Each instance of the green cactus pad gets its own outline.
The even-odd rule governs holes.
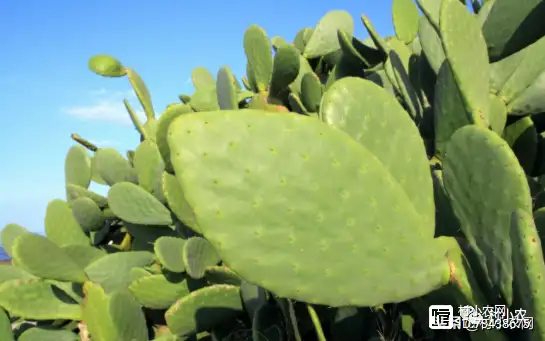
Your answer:
[[[401,95],[406,108],[408,112],[418,126],[422,118],[422,107],[417,94],[412,84],[408,74],[409,70],[408,66],[409,58],[403,58],[399,54],[397,49],[391,49],[388,54],[388,58],[385,70],[387,75],[391,80],[392,84],[396,84],[396,88]],[[402,45],[408,57],[411,53],[406,46]]]
[[[246,69],[247,81],[250,87],[249,88],[252,92],[257,93],[261,91],[263,91],[258,89],[256,81],[255,76],[249,62],[248,62],[246,66]],[[271,70],[271,75],[272,73],[272,68]]]
[[[26,319],[43,320],[65,319],[68,320],[81,320],[82,316],[82,310],[81,306],[69,298],[58,288],[51,284],[39,279],[25,279],[8,281],[0,284],[0,306],[10,313],[11,315]]]
[[[507,114],[508,116],[507,108],[503,101],[496,95],[490,94],[489,117],[490,115],[490,126],[491,130],[495,132],[501,136],[504,130],[507,120]]]
[[[196,232],[200,233],[201,231],[197,223],[192,209],[186,199],[182,189],[175,176],[171,174],[164,172],[162,177],[163,185],[163,191],[167,200],[169,207],[179,220]]]
[[[248,62],[247,74],[250,84],[255,83],[255,90],[253,85],[250,86],[254,92],[267,91],[272,76],[273,66],[273,60],[271,48],[271,44],[264,30],[257,25],[250,25],[245,32],[244,37],[244,49]]]
[[[67,330],[51,329],[37,327],[35,328],[31,328],[26,330],[19,336],[18,341],[79,341],[82,339],[80,337],[72,332]]]
[[[237,89],[235,83],[235,79],[230,68],[226,66],[222,66],[218,72],[216,84],[217,99],[220,109],[225,110],[231,110],[238,109]]]
[[[108,200],[111,210],[120,218],[130,223],[144,225],[170,225],[173,223],[170,211],[159,201],[151,194],[141,187],[132,183],[126,182],[120,182],[111,187],[108,193]]]
[[[143,268],[132,268],[129,273],[131,284],[135,282],[135,281],[139,279],[147,276],[151,276],[152,274]]]
[[[127,288],[130,284],[130,279],[129,274],[132,268],[148,266],[154,262],[154,257],[153,253],[144,251],[131,251],[129,252],[122,252],[109,254],[94,261],[85,268],[85,272],[90,280],[101,285],[106,292],[110,293],[114,291]]]
[[[205,87],[215,86],[216,80],[215,80],[213,75],[205,68],[201,66],[199,66],[192,70],[191,77],[192,82],[195,88],[196,89],[197,89]]]
[[[152,120],[155,119],[155,115],[151,98],[151,96],[144,82],[138,73],[132,69],[128,68],[126,70],[128,78],[139,101],[143,109],[148,120]]]
[[[11,322],[6,312],[1,308],[0,309],[0,339],[4,341],[15,341],[14,335],[13,335],[12,331]]]
[[[378,33],[374,27],[371,22],[366,16],[362,14],[361,16],[361,20],[367,31],[373,44],[386,56],[389,50],[389,48],[384,40]]]
[[[438,33],[430,22],[425,16],[421,16],[419,23],[419,33],[422,49],[429,63],[435,74],[439,74],[439,70],[445,59],[445,56],[441,40]]]
[[[87,149],[80,145],[74,145],[68,150],[65,160],[65,183],[78,185],[84,188],[88,188],[90,184],[91,180],[91,158],[88,153]]]
[[[11,257],[13,257],[12,248],[15,241],[17,237],[30,232],[27,229],[17,224],[7,224],[1,231],[0,236],[0,240],[3,248],[6,253]]]
[[[126,153],[126,157],[130,164],[134,167],[134,164],[133,163],[135,151],[131,150],[128,150]]]
[[[354,22],[352,17],[348,12],[340,10],[334,10],[327,13],[322,17],[305,45],[303,56],[308,59],[321,57],[333,52],[338,51],[340,47],[337,35],[337,30],[342,30],[351,36],[354,34]]]
[[[66,186],[67,194],[67,200],[70,202],[78,198],[82,197],[86,197],[91,199],[101,208],[106,207],[108,203],[106,198],[94,192],[88,190],[78,185],[69,184]]]
[[[306,108],[311,112],[319,112],[320,103],[323,93],[323,87],[317,75],[313,72],[309,72],[304,75],[301,82],[301,99],[304,106]]]
[[[246,77],[246,76],[241,77],[242,83],[246,90],[250,91],[250,92],[254,91],[249,81]],[[248,68],[247,71],[248,73]]]
[[[177,301],[165,314],[167,324],[172,333],[181,336],[187,336],[211,329],[232,317],[238,316],[243,310],[240,298],[240,290],[237,286],[223,285],[214,285],[197,290],[185,296]]]
[[[229,268],[225,266],[210,266],[205,269],[205,277],[207,281],[211,284],[225,284],[236,285],[240,286],[242,279],[233,271]]]
[[[102,257],[106,256],[107,254],[104,250],[88,246],[74,245],[68,245],[61,248],[76,264],[83,268],[87,267],[88,265]]]
[[[294,46],[289,43],[282,37],[278,36],[275,36],[271,38],[271,43],[275,51],[279,48],[283,46]],[[300,55],[300,51],[296,49],[298,52]]]
[[[297,77],[292,83],[289,87],[291,91],[297,94],[301,93],[302,80],[305,74],[310,73],[308,72],[313,72],[313,70],[308,60],[302,56],[300,56],[299,65],[299,73]]]
[[[411,43],[416,38],[418,31],[419,17],[418,10],[413,0],[393,0],[392,17],[396,36],[400,40],[407,44]]]
[[[303,53],[306,46],[312,35],[314,31],[314,29],[309,27],[302,29],[298,31],[294,39],[293,45],[302,53]]]
[[[88,62],[88,66],[91,71],[101,76],[108,77],[121,77],[126,75],[125,69],[120,61],[111,56],[103,54],[99,54],[90,58]]]
[[[0,283],[12,280],[19,279],[33,278],[36,277],[32,275],[21,269],[9,264],[0,264]]]
[[[199,112],[219,110],[220,108],[218,102],[215,84],[211,86],[203,87],[197,89],[193,95],[190,103],[189,104],[193,111]]]
[[[14,241],[12,249],[12,255],[18,266],[30,273],[38,277],[49,279],[64,281],[83,282],[88,280],[82,268],[75,262],[56,244],[43,236],[31,233],[27,233],[20,236]]]
[[[524,210],[515,210],[511,217],[511,222],[510,237],[512,242],[513,258],[513,266],[514,278],[513,285],[515,292],[516,302],[520,305],[516,308],[524,309],[527,317],[533,318],[533,328],[531,332],[533,340],[540,340],[545,339],[545,287],[543,282],[545,278],[545,265],[540,237],[539,236],[532,215]]]
[[[71,212],[74,218],[78,225],[85,231],[98,231],[102,229],[105,221],[104,215],[98,205],[92,199],[85,197],[81,197],[76,199],[71,202]],[[89,240],[86,240],[85,244],[89,244]],[[66,224],[62,225],[59,226],[64,228]]]
[[[181,94],[178,96],[180,100],[183,104],[189,104],[189,103],[191,100],[191,96],[185,94]]]
[[[188,113],[193,111],[189,105],[185,104],[177,104],[167,108],[160,117],[158,121],[156,132],[156,140],[157,146],[165,164],[165,169],[170,172],[173,172],[170,160],[170,150],[167,143],[167,139],[168,129],[172,121],[177,117],[183,114]]]
[[[331,126],[344,131],[363,146],[377,158],[393,177],[404,191],[411,199],[412,205],[424,221],[424,226],[419,227],[424,235],[431,237],[434,233],[433,223],[435,210],[433,200],[433,184],[429,172],[429,167],[424,145],[417,128],[401,105],[387,92],[372,82],[358,78],[348,77],[336,82],[324,95],[322,102],[321,114],[322,120]],[[400,157],[400,155],[411,155],[411,157]]]
[[[170,281],[161,274],[151,275],[139,278],[132,282],[129,289],[139,303],[140,302],[145,307],[153,309],[167,309],[179,299],[189,294],[190,291],[185,280],[177,282]]]
[[[347,33],[341,30],[338,30],[337,34],[340,46],[342,53],[341,61],[346,62],[351,66],[349,67],[367,68],[371,67],[371,63],[365,58],[365,54],[362,55],[354,46],[353,42],[358,41]]]
[[[533,171],[537,156],[538,148],[538,133],[533,121],[528,115],[519,119],[515,122],[505,127],[503,137],[509,145],[515,154],[521,166],[527,174],[531,174]]]
[[[49,202],[47,206],[44,223],[45,229],[45,233],[48,239],[60,246],[71,245],[89,245],[89,241],[78,221],[75,219],[69,204],[62,200],[57,199]]]
[[[393,120],[406,121],[409,140],[402,140],[401,145],[414,145],[408,160],[398,155],[400,146],[382,140],[382,147],[374,141],[365,146],[355,141],[346,134],[330,127],[311,117],[253,110],[227,111],[185,115],[172,123],[169,138],[174,168],[206,238],[213,244],[223,261],[243,278],[283,297],[333,306],[352,305],[372,306],[380,303],[399,301],[424,294],[442,285],[448,277],[448,266],[442,249],[433,242],[434,216],[432,184],[422,143],[407,115],[398,115],[389,111]],[[403,159],[403,167],[410,165],[414,170],[396,177],[388,166]],[[339,283],[337,273],[352,273],[352,280]],[[352,264],[349,259],[365,259],[365,263]],[[417,184],[419,192],[405,192]],[[398,123],[394,127],[406,128],[404,123]],[[379,139],[379,132],[368,139]],[[383,154],[375,156],[373,148]],[[399,287],[400,280],[408,285]],[[392,271],[381,271],[388,266]],[[392,241],[391,234],[399,237]]]
[[[93,160],[95,164],[93,171],[110,186],[112,186],[117,183],[125,181],[137,183],[136,173],[128,161],[117,150],[110,148],[103,148],[95,152]]]
[[[440,12],[443,0],[416,0],[416,3],[421,10],[425,16],[437,31],[439,31]]]
[[[205,239],[198,237],[192,237],[185,242],[182,255],[183,255],[183,261],[187,274],[193,278],[198,279],[202,278],[205,274],[205,271],[207,267],[218,265],[217,264],[221,261],[214,247]]]
[[[545,71],[545,64],[540,62],[545,52],[545,36],[533,44],[518,52],[493,64],[491,71],[499,72],[505,76],[500,76],[504,81],[499,88],[499,95],[505,103],[510,103],[518,97],[538,79],[541,73]]]
[[[186,240],[180,238],[164,236],[157,239],[154,244],[154,250],[162,266],[166,269],[172,272],[178,272],[180,273],[185,271],[185,267],[183,259],[184,246],[186,242]]]
[[[136,148],[134,159],[134,165],[137,175],[139,186],[155,196],[160,201],[164,201],[162,190],[161,176],[165,168],[165,164],[163,160],[157,144],[151,140],[145,140]]]
[[[511,115],[518,115],[520,116],[530,114],[537,114],[545,112],[545,97],[541,95],[543,95],[543,89],[545,89],[545,70],[536,78],[534,82],[519,95],[515,100],[508,104],[508,113]]]
[[[510,55],[533,43],[540,38],[545,35],[545,28],[542,24],[542,19],[545,14],[545,7],[540,0],[531,0],[522,2],[506,0],[496,0],[491,7],[486,19],[483,24],[482,31],[487,44],[491,60],[495,61]]]
[[[445,187],[451,199],[454,211],[461,222],[462,231],[473,249],[478,254],[491,286],[500,290],[509,305],[512,298],[512,274],[511,249],[509,235],[509,224],[511,212],[517,209],[532,212],[531,196],[525,174],[507,143],[495,133],[487,129],[473,125],[469,125],[457,130],[452,136],[446,148],[446,156],[443,162],[443,175]],[[503,186],[490,186],[491,177]]]
[[[466,111],[472,114],[476,123],[485,127],[489,126],[489,81],[490,69],[486,43],[482,35],[480,26],[476,18],[457,0],[443,0],[440,13],[440,33],[446,58],[450,64],[454,78],[459,89]]]
[[[117,291],[112,293],[109,299],[108,310],[117,331],[117,338],[114,340],[125,341],[148,341],[149,339],[145,316],[141,306],[129,292],[125,291]]]
[[[434,129],[436,156],[441,157],[444,155],[446,146],[452,135],[456,130],[466,125],[474,123],[473,117],[467,113],[463,105],[461,95],[459,91],[451,68],[449,62],[444,62],[439,70],[434,92]]]
[[[300,97],[293,93],[288,94],[288,100],[290,107],[290,111],[295,112],[300,114],[309,115],[308,111],[303,104],[300,98]]]
[[[118,337],[115,324],[110,314],[109,309],[110,297],[107,296],[100,285],[90,282],[86,282],[84,286],[85,300],[83,304],[83,319],[85,322],[88,330],[94,340],[105,341],[111,341],[118,340]]]
[[[445,293],[451,297],[459,305],[480,306],[484,307],[487,303],[486,297],[481,290],[471,268],[471,265],[463,251],[459,243],[464,243],[463,239],[459,240],[452,237],[439,237],[438,240],[446,246],[448,250],[448,256],[451,268],[451,277],[449,285],[442,288],[434,295]]]
[[[289,45],[278,48],[275,54],[274,59],[269,93],[271,97],[281,98],[280,95],[285,91],[291,83],[295,81],[299,73],[300,67],[300,53],[293,47]]]

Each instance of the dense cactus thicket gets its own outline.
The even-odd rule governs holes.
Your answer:
[[[246,76],[239,81],[225,65],[214,75],[201,66],[193,71],[194,94],[183,94],[158,117],[154,111],[151,96],[140,75],[110,55],[96,55],[89,60],[90,70],[105,77],[127,77],[145,111],[146,121],[142,123],[126,100],[127,110],[141,139],[135,149],[125,153],[94,145],[76,134],[65,159],[66,197],[47,204],[44,238],[12,223],[2,230],[1,241],[13,264],[0,264],[0,341],[68,341],[229,340],[282,341],[453,340],[490,341],[545,340],[545,266],[540,238],[545,234],[545,2],[537,0],[493,0],[468,4],[459,0],[393,0],[394,37],[381,37],[364,15],[360,18],[370,37],[364,41],[353,36],[354,22],[348,12],[331,10],[312,28],[302,28],[291,43],[280,37],[269,38],[261,27],[252,24],[244,34],[243,45],[247,60]],[[448,330],[430,330],[428,306],[435,304],[479,307],[484,315],[481,325]],[[89,189],[92,182],[109,186],[107,198]],[[492,315],[491,307],[508,309],[511,313]]]

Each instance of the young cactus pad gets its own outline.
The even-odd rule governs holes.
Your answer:
[[[389,302],[398,302],[430,292],[448,281],[449,269],[444,249],[433,240],[433,220],[418,213],[408,194],[384,164],[370,150],[343,132],[334,129],[311,117],[257,110],[239,110],[188,114],[176,119],[170,127],[168,141],[172,154],[171,160],[178,179],[205,237],[214,245],[223,261],[247,281],[263,287],[283,297],[332,306],[358,305],[371,306]]]

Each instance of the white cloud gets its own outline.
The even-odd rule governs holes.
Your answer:
[[[90,140],[90,142],[100,148],[113,147],[118,146],[119,143],[115,141],[107,140]]]
[[[89,95],[90,99],[89,104],[68,107],[63,109],[64,113],[82,120],[88,120],[108,122],[122,124],[132,124],[130,117],[123,103],[123,99],[127,99],[141,120],[145,123],[145,115],[138,102],[134,100],[137,98],[132,90],[111,92],[105,89],[98,89],[90,92]]]

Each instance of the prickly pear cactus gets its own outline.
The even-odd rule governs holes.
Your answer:
[[[545,31],[541,22],[545,6],[543,1],[486,0],[428,0],[393,0],[392,15],[395,36],[382,37],[364,14],[360,18],[369,38],[358,38],[352,16],[343,10],[329,11],[311,27],[302,28],[291,42],[279,36],[270,38],[260,25],[250,25],[241,40],[247,73],[239,79],[226,64],[215,73],[200,65],[190,74],[196,92],[177,96],[181,102],[169,104],[162,113],[155,111],[151,93],[140,74],[110,55],[94,55],[87,64],[91,71],[104,77],[128,79],[146,116],[143,123],[127,100],[123,101],[137,133],[133,151],[98,147],[75,133],[64,163],[66,197],[53,200],[47,205],[43,236],[11,223],[0,231],[0,241],[12,261],[0,264],[0,341],[156,341],[208,340],[301,341],[426,340],[545,341],[544,260],[541,237],[545,237]],[[446,304],[455,306],[452,331],[430,330],[429,305]],[[481,319],[464,320],[457,307],[476,306]],[[107,194],[95,193],[93,184],[107,185]]]

